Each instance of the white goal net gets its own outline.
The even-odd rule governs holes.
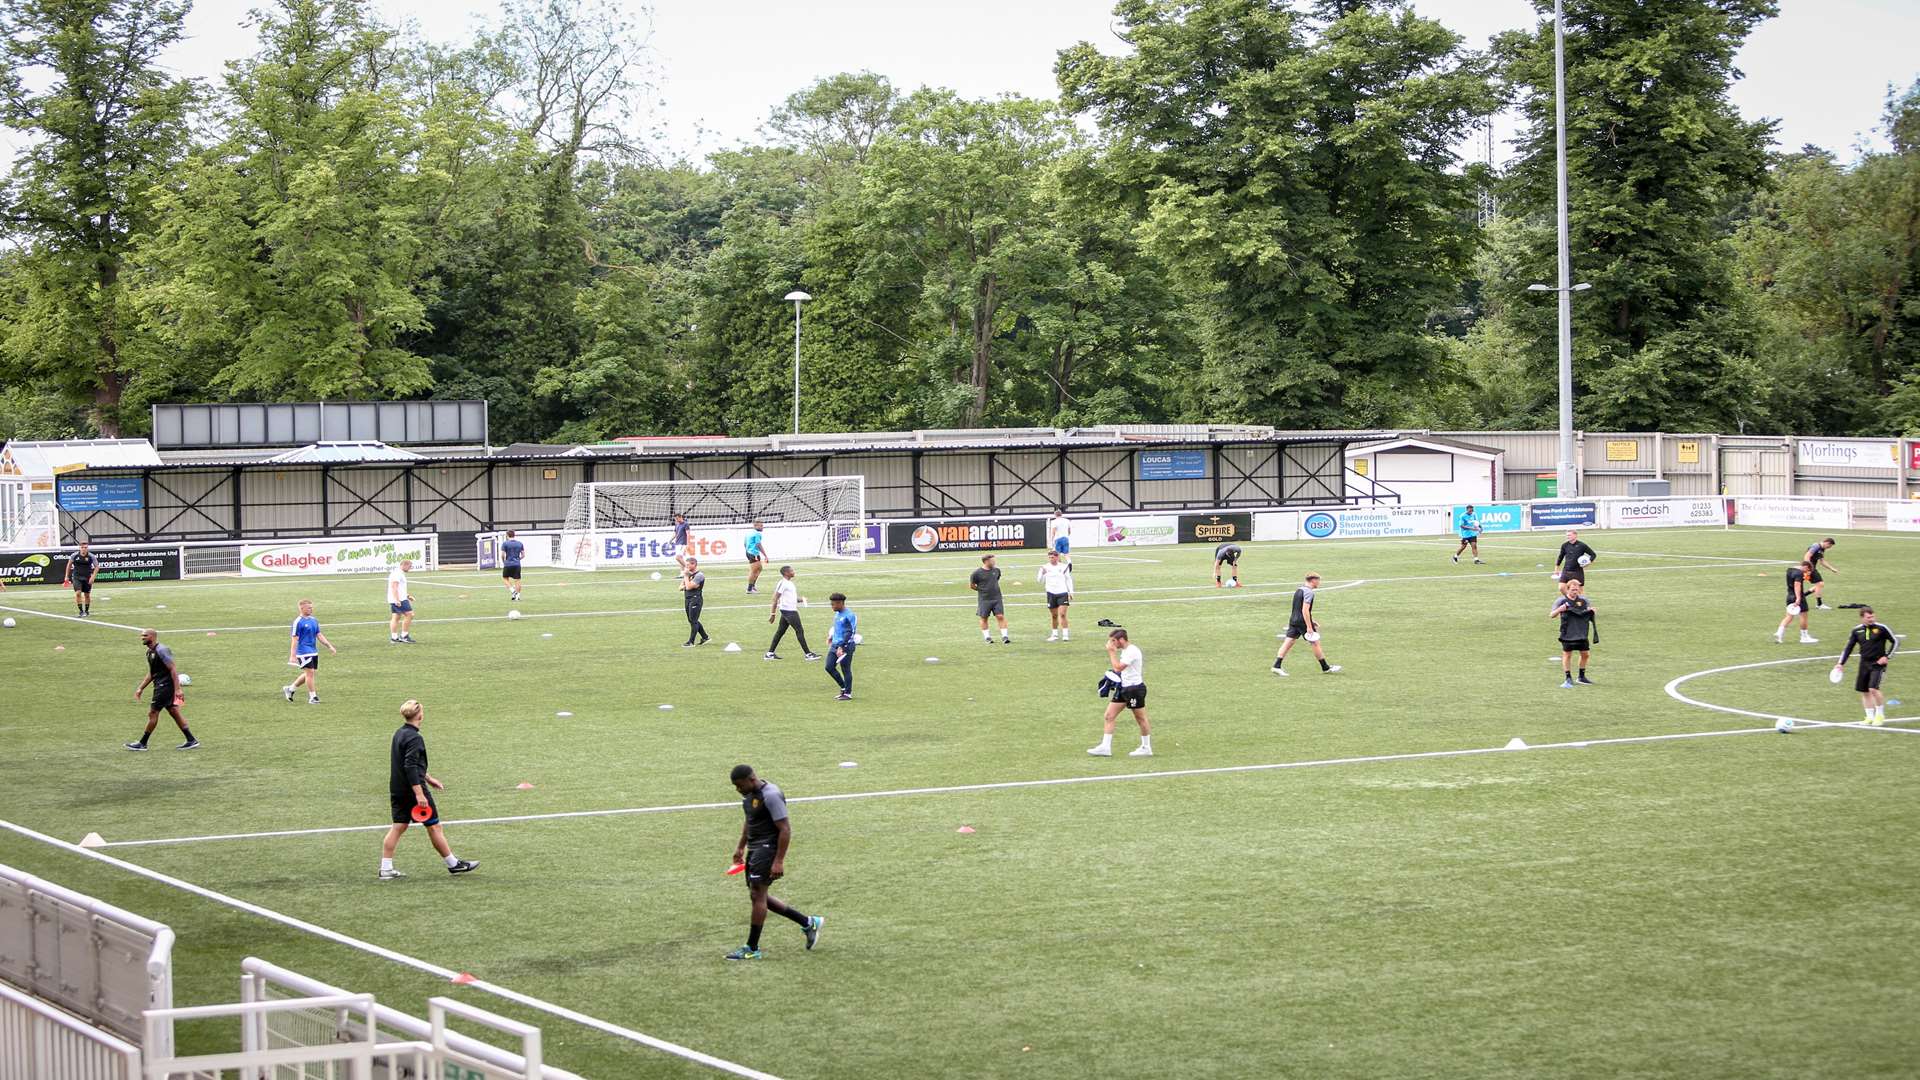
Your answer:
[[[874,543],[865,513],[863,476],[827,477],[576,483],[555,560],[560,565],[581,569],[670,563],[689,553],[704,563],[743,563],[755,522],[762,524],[762,550],[775,562],[806,558],[863,559]],[[676,516],[684,516],[688,534],[684,550],[676,535]]]

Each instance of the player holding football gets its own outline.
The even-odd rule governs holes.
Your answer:
[[[1786,574],[1787,591],[1786,612],[1776,630],[1774,637],[1776,643],[1784,643],[1783,636],[1787,628],[1797,615],[1799,621],[1801,644],[1816,644],[1818,640],[1808,633],[1807,595],[1806,590],[1808,579],[1812,572],[1812,563],[1803,560],[1800,564],[1789,568]]]
[[[139,740],[124,744],[129,751],[146,751],[161,711],[165,710],[177,725],[186,740],[175,749],[192,751],[201,745],[191,732],[181,713],[182,698],[179,689],[181,682],[171,649],[157,642],[157,632],[149,628],[141,631],[140,640],[147,650],[149,674],[137,687],[133,696],[137,700],[149,685],[154,687],[146,726]]]
[[[1823,567],[1828,570],[1836,569],[1826,557],[1828,552],[1837,542],[1834,538],[1828,537],[1816,542],[1807,549],[1805,559],[1811,569],[1807,579],[1812,591],[1811,606],[1820,610],[1833,610],[1823,601],[1824,580],[1822,572]]]
[[[1569,585],[1579,583],[1584,589],[1586,568],[1597,558],[1597,552],[1580,539],[1576,530],[1569,530],[1556,556],[1554,577],[1559,583],[1559,591],[1563,598],[1569,595]]]
[[[977,593],[977,614],[984,643],[991,645],[993,641],[989,627],[989,616],[997,617],[1002,644],[1011,644],[1003,596],[1000,583],[1003,572],[995,565],[995,555],[988,554],[981,557],[982,566],[969,576],[969,589]]]
[[[1232,587],[1240,588],[1240,580],[1238,572],[1238,560],[1244,552],[1239,545],[1229,542],[1217,545],[1214,554],[1214,575],[1217,588],[1223,586],[1221,570],[1223,565],[1231,568]]]
[[[825,916],[808,916],[768,893],[772,882],[784,876],[784,859],[790,846],[791,832],[786,803],[780,787],[758,778],[750,765],[740,764],[731,769],[730,780],[742,799],[744,819],[739,841],[731,858],[734,866],[743,866],[751,900],[748,944],[728,953],[724,959],[738,961],[762,959],[759,943],[768,910],[794,922],[803,930],[808,951],[816,946]]]
[[[1328,662],[1321,644],[1317,621],[1313,611],[1316,593],[1321,579],[1319,575],[1309,573],[1304,579],[1304,583],[1293,594],[1289,625],[1271,670],[1275,676],[1289,677],[1283,666],[1285,658],[1298,641],[1305,639],[1320,664],[1323,673],[1340,672],[1341,667]]]
[[[1038,567],[1037,580],[1045,592],[1050,622],[1049,642],[1071,640],[1068,614],[1073,590],[1073,581],[1070,563],[1063,561],[1063,552],[1054,550],[1048,552],[1047,561]]]
[[[1549,617],[1560,619],[1559,637],[1563,664],[1563,689],[1574,689],[1576,684],[1572,663],[1574,653],[1579,653],[1578,684],[1595,685],[1586,675],[1590,654],[1589,635],[1593,646],[1599,644],[1596,610],[1583,593],[1583,583],[1575,579],[1565,583],[1563,596],[1550,610]]]
[[[826,671],[840,688],[837,700],[846,701],[853,699],[851,692],[853,683],[851,667],[860,636],[857,631],[857,617],[846,605],[846,596],[836,591],[829,598],[834,615],[827,656]]]
[[[395,868],[394,859],[397,843],[411,825],[417,821],[426,828],[431,844],[443,860],[450,874],[466,874],[477,868],[478,860],[460,860],[453,854],[438,815],[436,805],[428,789],[444,790],[444,784],[428,772],[428,755],[420,729],[424,710],[417,700],[409,699],[399,709],[404,723],[396,730],[390,742],[390,806],[392,823],[383,840],[378,879],[383,881],[404,878],[405,874]],[[416,808],[424,808],[424,816],[415,818]]]
[[[521,599],[522,583],[522,565],[525,549],[524,543],[518,540],[514,530],[507,530],[505,540],[501,546],[502,572],[503,581],[509,592],[512,602]]]
[[[1144,657],[1141,649],[1131,643],[1126,629],[1121,628],[1111,631],[1106,647],[1109,658],[1109,678],[1116,686],[1103,718],[1103,736],[1101,742],[1087,751],[1090,756],[1111,756],[1111,747],[1116,719],[1123,708],[1131,710],[1140,732],[1140,745],[1128,755],[1134,757],[1152,756],[1149,718],[1145,710],[1146,692],[1143,675]]]
[[[313,602],[309,599],[301,599],[298,604],[299,615],[292,627],[290,638],[289,664],[300,669],[294,681],[282,688],[285,699],[290,703],[294,700],[295,692],[304,682],[308,689],[308,704],[320,704],[317,689],[318,646],[324,644],[332,655],[337,655],[337,650],[321,631],[319,623],[313,614]]]
[[[1841,657],[1834,667],[1837,677],[1857,647],[1860,653],[1861,665],[1855,680],[1855,690],[1862,695],[1866,725],[1881,726],[1885,721],[1886,697],[1881,685],[1891,658],[1898,646],[1898,635],[1885,625],[1878,623],[1872,606],[1863,606],[1860,611],[1860,623],[1850,633]]]
[[[1457,564],[1461,555],[1471,547],[1473,564],[1483,564],[1478,548],[1478,537],[1482,530],[1475,505],[1470,504],[1465,507],[1459,523],[1460,544],[1451,560]]]
[[[745,539],[745,554],[748,562],[749,570],[746,592],[750,594],[757,592],[757,581],[763,570],[770,560],[764,549],[764,538],[763,523],[756,519],[752,524],[752,530]]]
[[[98,569],[98,560],[91,552],[88,542],[82,541],[68,563],[64,585],[73,592],[78,618],[90,617],[91,594]]]

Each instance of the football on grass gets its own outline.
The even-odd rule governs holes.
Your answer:
[[[521,618],[521,612],[517,609],[512,609],[507,614],[507,618],[511,620],[516,620]]]

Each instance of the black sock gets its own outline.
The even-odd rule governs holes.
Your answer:
[[[795,908],[789,906],[785,911],[775,912],[791,920],[804,928],[808,922],[808,917]]]
[[[1274,670],[1281,670],[1284,662],[1284,657],[1276,657],[1276,658],[1272,666]]]
[[[761,924],[751,924],[747,946],[751,949],[757,949],[763,928]]]
[[[1327,660],[1320,657],[1319,662],[1323,671],[1328,670],[1330,666]]]
[[[190,729],[182,727],[181,731],[185,741],[190,742],[195,741]]]
[[[141,737],[137,741],[137,745],[146,746],[150,735],[143,733]]]
[[[1586,679],[1586,670],[1583,666],[1579,671],[1579,678],[1583,680]]]
[[[1573,681],[1573,676],[1570,670],[1563,669],[1563,681]]]

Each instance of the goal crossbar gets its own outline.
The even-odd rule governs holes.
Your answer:
[[[857,476],[769,477],[715,480],[605,481],[575,484],[563,533],[561,564],[579,567],[673,561],[691,553],[706,561],[743,561],[754,522],[762,524],[762,551],[772,559],[809,558],[863,559],[870,548],[863,477]],[[683,518],[690,532],[686,552],[675,535],[676,518]]]

